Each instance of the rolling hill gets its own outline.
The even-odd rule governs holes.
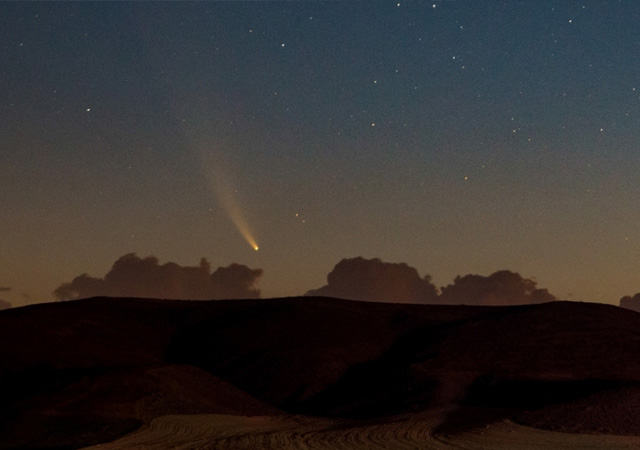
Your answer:
[[[477,424],[507,418],[538,427],[583,433],[640,434],[640,426],[635,419],[640,411],[640,314],[609,305],[564,302],[508,307],[485,307],[367,303],[315,297],[201,302],[121,298],[99,298],[61,303],[35,305],[0,312],[0,448],[78,448],[114,439],[160,416],[171,414],[228,414],[250,416],[290,414],[370,420],[454,405],[453,412],[439,428],[442,433],[457,433]]]

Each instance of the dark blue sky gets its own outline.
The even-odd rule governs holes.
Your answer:
[[[14,287],[2,296],[14,304],[50,300],[53,289],[82,272],[101,277],[119,256],[131,252],[194,266],[203,255],[215,266],[237,262],[264,269],[263,296],[297,295],[323,284],[327,273],[343,257],[363,256],[408,263],[433,276],[437,285],[449,284],[455,275],[510,269],[532,278],[559,297],[616,303],[620,296],[640,291],[640,183],[640,3],[633,1],[450,1],[350,2],[3,2],[0,6],[0,93],[0,203],[4,212],[0,227],[0,286]],[[250,248],[238,228],[261,246],[257,253]]]

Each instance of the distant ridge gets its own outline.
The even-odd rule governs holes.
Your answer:
[[[326,416],[361,418],[382,417],[448,405],[459,405],[448,428],[505,417],[541,427],[580,432],[603,432],[640,435],[636,419],[640,408],[640,338],[640,314],[613,306],[571,302],[505,307],[418,305],[358,302],[319,297],[218,301],[181,301],[103,297],[62,303],[36,305],[0,311],[0,413],[0,448],[76,448],[111,440],[160,415],[218,413],[242,415],[267,415],[288,412]]]

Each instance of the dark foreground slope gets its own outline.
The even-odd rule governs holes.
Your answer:
[[[266,300],[190,302],[102,298],[21,308],[0,312],[0,448],[72,448],[110,440],[164,414],[224,413],[242,415],[262,415],[289,412],[362,418],[384,416],[449,404],[462,405],[459,415],[451,417],[451,424],[468,423],[469,419],[501,417],[505,414],[532,425],[581,432],[606,432],[640,434],[640,427],[634,419],[640,411],[640,314],[611,306],[563,302],[514,307],[481,307],[381,304],[308,297]]]

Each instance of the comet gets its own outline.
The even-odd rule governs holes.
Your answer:
[[[224,165],[222,161],[223,155],[219,152],[210,152],[199,151],[203,168],[206,172],[206,174],[215,196],[226,212],[240,234],[255,252],[259,250],[259,246],[253,233],[239,205],[236,195],[237,191],[233,189],[225,176],[229,171],[222,169]],[[210,160],[211,156],[215,158],[215,161]]]
[[[245,241],[252,247],[254,251],[258,251],[259,247],[253,234],[245,218],[240,209],[236,199],[234,193],[231,189],[226,188],[227,186],[219,179],[217,184],[219,189],[217,189],[218,197],[225,209],[228,213],[230,218]]]

